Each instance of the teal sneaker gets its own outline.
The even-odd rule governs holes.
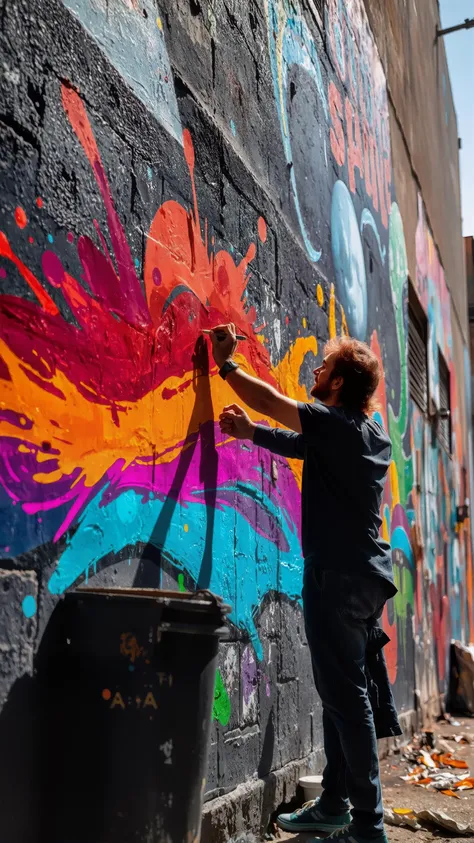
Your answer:
[[[328,841],[334,841],[334,843],[388,843],[388,839],[385,832],[380,832],[377,836],[368,838],[367,837],[363,837],[354,830],[353,826],[350,825],[344,828],[336,830],[327,837],[324,838],[316,837],[310,840],[309,843],[325,843]]]
[[[282,814],[278,816],[276,821],[279,827],[287,831],[295,833],[301,832],[312,831],[333,832],[345,829],[351,822],[352,818],[349,812],[336,816],[330,815],[318,808],[319,798],[305,803],[303,807],[290,814]]]

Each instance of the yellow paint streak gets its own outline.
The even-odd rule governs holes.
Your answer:
[[[37,451],[36,455],[36,459],[38,463],[41,463],[49,461],[55,456],[48,452]]]
[[[302,325],[305,330],[307,327],[307,321],[305,317],[303,317],[302,320]]]
[[[297,338],[284,357],[277,366],[273,369],[273,373],[277,382],[284,393],[293,399],[304,402],[308,400],[309,396],[306,387],[299,383],[299,375],[301,366],[307,353],[311,352],[316,356],[318,352],[318,344],[315,336]],[[288,460],[289,465],[300,489],[302,481],[302,461],[298,460]]]
[[[297,338],[284,357],[272,371],[280,387],[284,393],[295,400],[304,401],[308,401],[308,394],[305,386],[299,384],[299,375],[301,366],[307,353],[311,352],[316,356],[318,351],[317,339],[313,336]]]
[[[324,295],[323,290],[321,284],[318,284],[316,290],[316,295],[318,303],[319,306],[322,307],[324,303]]]
[[[389,532],[387,520],[385,516],[384,516],[382,520],[381,531],[382,537],[385,541],[390,542]]]
[[[395,461],[391,461],[389,472],[390,481],[390,485],[392,496],[392,508],[400,503],[399,485],[397,469]]]
[[[349,336],[349,332],[347,324],[347,322],[344,309],[341,304],[341,335],[345,336]]]
[[[336,336],[336,306],[335,291],[334,284],[331,284],[330,290],[329,313],[329,323],[328,327],[330,340]]]
[[[183,525],[183,528],[186,533],[189,531],[189,526],[187,523]]]

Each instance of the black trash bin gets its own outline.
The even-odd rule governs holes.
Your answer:
[[[39,838],[46,843],[198,843],[205,782],[219,638],[225,634],[224,620],[229,608],[208,591],[189,594],[151,590],[119,589],[83,589],[66,596],[56,641],[44,678],[47,716],[48,763],[45,768],[45,781],[39,784],[47,796]]]

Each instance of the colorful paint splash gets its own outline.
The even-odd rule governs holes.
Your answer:
[[[208,241],[206,222],[200,220],[194,174],[194,149],[189,131],[183,133],[183,147],[190,174],[193,202],[192,211],[171,200],[157,210],[149,229],[144,265],[145,294],[111,195],[108,181],[82,100],[75,90],[62,86],[63,107],[93,171],[104,205],[112,253],[97,223],[98,247],[87,235],[78,237],[76,247],[82,267],[82,281],[71,276],[54,250],[45,249],[41,263],[47,284],[37,278],[13,251],[5,234],[0,233],[0,253],[14,264],[37,298],[38,304],[11,295],[0,298],[0,340],[2,399],[0,415],[0,483],[14,506],[18,506],[27,529],[16,532],[15,554],[47,541],[67,540],[48,588],[57,595],[94,571],[104,557],[138,541],[152,543],[200,587],[212,587],[233,605],[232,622],[248,632],[260,657],[261,649],[253,615],[266,591],[282,591],[297,600],[300,593],[299,496],[300,468],[282,459],[277,489],[272,482],[269,456],[223,439],[213,420],[217,409],[232,400],[232,393],[212,365],[202,331],[219,321],[232,320],[247,337],[242,362],[260,377],[304,397],[297,373],[307,351],[314,349],[314,339],[299,340],[277,367],[271,367],[267,351],[254,332],[255,312],[245,304],[245,289],[256,246],[251,242],[244,258],[237,263],[228,251],[214,251]],[[256,575],[245,578],[238,590],[228,572],[228,546],[236,530],[235,556],[251,563],[256,536],[262,552]],[[54,288],[67,304],[77,324],[65,321],[49,289]],[[265,241],[266,225],[259,221],[260,240]],[[3,547],[4,557],[12,552],[10,544]]]

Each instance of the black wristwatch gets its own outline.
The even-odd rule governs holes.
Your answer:
[[[236,362],[231,359],[227,360],[220,369],[219,372],[220,377],[225,380],[228,374],[235,369],[239,368],[239,366]]]

